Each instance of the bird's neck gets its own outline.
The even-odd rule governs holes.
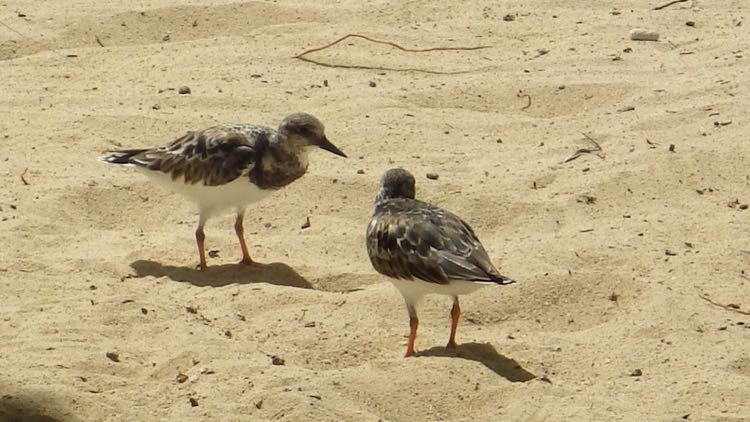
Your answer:
[[[252,171],[250,177],[261,189],[279,189],[293,182],[305,174],[308,166],[308,153],[306,147],[296,147],[293,143],[285,142],[279,142],[278,136],[270,140],[268,146],[263,152],[260,158],[260,163]]]

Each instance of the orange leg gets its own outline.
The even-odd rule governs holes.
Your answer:
[[[244,212],[238,212],[235,223],[235,230],[239,240],[242,251],[243,257],[241,263],[247,265],[254,266],[258,266],[262,264],[260,264],[252,260],[249,254],[248,248],[244,236],[244,228],[243,224],[244,216]]]
[[[205,252],[205,235],[203,229],[203,225],[201,221],[195,233],[199,255],[200,263],[200,270],[206,270],[207,266]]]
[[[419,323],[415,308],[411,305],[407,304],[408,309],[410,318],[410,332],[405,357],[411,357],[415,355],[414,345],[417,333],[417,330]]]
[[[459,304],[458,297],[454,297],[454,301],[453,306],[451,310],[452,323],[451,324],[451,331],[449,341],[446,347],[450,349],[456,348],[456,344],[455,339],[459,319],[461,312]]]

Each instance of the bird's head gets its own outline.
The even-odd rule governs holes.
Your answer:
[[[388,170],[382,177],[379,190],[376,201],[378,202],[389,199],[402,198],[415,199],[415,179],[413,175],[404,169],[398,168]]]
[[[295,113],[287,116],[283,119],[279,127],[279,133],[283,139],[290,143],[290,146],[298,148],[313,147],[317,147],[346,158],[346,154],[334,145],[327,139],[322,122],[312,115],[305,113]]]

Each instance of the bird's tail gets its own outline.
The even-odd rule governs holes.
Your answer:
[[[491,273],[491,281],[497,284],[503,285],[507,285],[511,284],[516,283],[516,281],[504,276],[500,274],[495,275]]]
[[[148,151],[145,149],[132,149],[128,150],[123,150],[105,151],[105,154],[99,157],[100,161],[113,164],[132,164],[131,158],[143,152]]]

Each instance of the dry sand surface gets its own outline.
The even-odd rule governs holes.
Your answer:
[[[689,0],[654,12],[661,1],[570,0],[447,2],[411,1],[251,2],[152,0],[134,2],[79,0],[5,1],[0,4],[0,183],[0,420],[5,421],[612,421],[750,421],[750,276],[749,211],[750,10],[746,0]],[[253,256],[270,265],[257,269],[237,266],[240,253],[229,214],[207,225],[207,248],[220,251],[207,272],[194,271],[196,210],[182,198],[164,192],[130,169],[102,164],[95,159],[105,148],[158,146],[185,132],[221,122],[254,122],[274,126],[291,111],[311,112],[325,122],[329,138],[351,156],[347,159],[316,151],[306,176],[248,211],[246,226]],[[501,271],[521,282],[464,296],[457,352],[447,352],[450,299],[431,296],[420,309],[419,357],[403,359],[409,320],[401,297],[389,281],[370,268],[363,236],[380,174],[399,165],[417,174],[419,197],[455,211],[472,224]],[[330,64],[388,69],[325,67],[291,58],[306,49],[322,46],[352,32],[414,48],[490,46],[480,50],[410,52],[353,38],[308,57]],[[627,33],[636,26],[660,30],[659,42],[631,42]],[[593,148],[585,134],[599,143],[603,151],[560,164],[579,148]],[[184,84],[193,90],[188,96],[173,90]]]

